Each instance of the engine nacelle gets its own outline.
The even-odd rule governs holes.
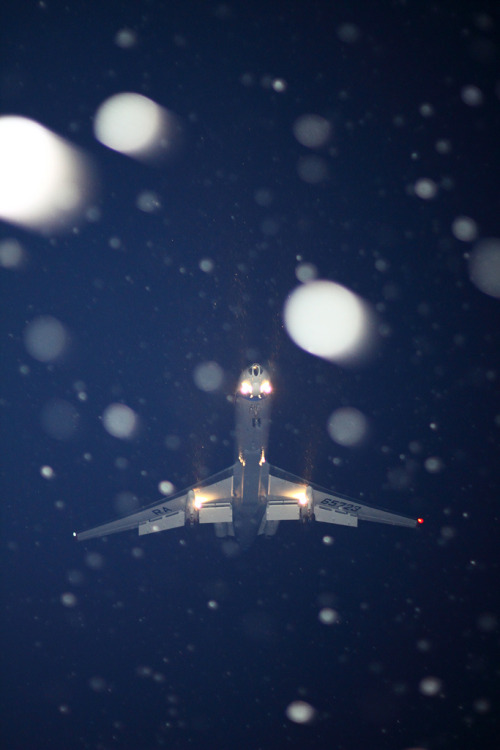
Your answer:
[[[310,521],[314,518],[313,499],[313,490],[311,486],[307,486],[305,489],[304,496],[299,500],[300,512],[300,520],[304,522]]]
[[[185,523],[188,524],[193,525],[199,521],[199,511],[196,505],[196,501],[195,494],[193,490],[189,490],[186,497],[185,516]]]

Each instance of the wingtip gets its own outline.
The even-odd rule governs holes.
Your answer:
[[[78,533],[74,531],[73,533],[73,537],[77,542],[78,540]]]

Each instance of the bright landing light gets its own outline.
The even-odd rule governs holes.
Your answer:
[[[260,392],[268,395],[269,394],[271,393],[272,389],[270,382],[266,380],[267,381],[263,381],[262,385],[260,387]]]

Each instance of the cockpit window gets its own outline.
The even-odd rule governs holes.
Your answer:
[[[252,376],[256,377],[262,374],[262,368],[258,365],[254,365],[249,368],[249,374],[254,375]]]

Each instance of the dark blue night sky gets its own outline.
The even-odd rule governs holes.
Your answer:
[[[37,121],[82,150],[93,163],[98,187],[81,217],[60,231],[40,231],[0,221],[2,468],[2,746],[11,750],[192,748],[438,750],[497,747],[499,699],[499,329],[500,20],[491,2],[432,2],[412,0],[217,3],[146,0],[97,2],[4,2],[1,25],[0,116],[17,115]],[[274,539],[258,539],[248,553],[234,559],[224,556],[210,526],[139,537],[131,532],[77,544],[71,533],[117,517],[117,496],[152,503],[165,479],[180,489],[234,461],[232,394],[241,369],[254,360],[270,366],[275,390],[269,459],[273,464],[368,503],[426,520],[417,530],[362,523],[358,529],[282,523]],[[334,364],[297,348],[285,330],[282,311],[302,262],[316,266],[318,278],[343,284],[377,309],[380,344],[369,362],[354,367]],[[104,147],[93,134],[95,113],[105,100],[121,91],[143,94],[175,115],[183,134],[176,158],[142,161]],[[30,324],[47,316],[60,322],[70,340],[63,356],[46,362],[33,356],[26,342]],[[341,405],[358,408],[370,423],[369,437],[361,447],[338,446],[327,433],[328,418]],[[120,440],[103,429],[103,411],[118,401],[139,415],[141,427],[132,440]],[[332,126],[328,143],[309,149],[293,135],[298,117],[317,114]],[[213,393],[198,389],[193,376],[198,365],[214,361],[224,370],[224,385]],[[492,252],[486,293],[471,269],[487,238]],[[314,708],[313,720],[302,725],[288,715],[294,700]],[[337,613],[335,625],[322,624],[319,615],[326,606]],[[422,180],[436,192],[430,200],[420,195]],[[153,210],[137,205],[152,193]],[[10,263],[12,246],[21,252],[19,263]]]

